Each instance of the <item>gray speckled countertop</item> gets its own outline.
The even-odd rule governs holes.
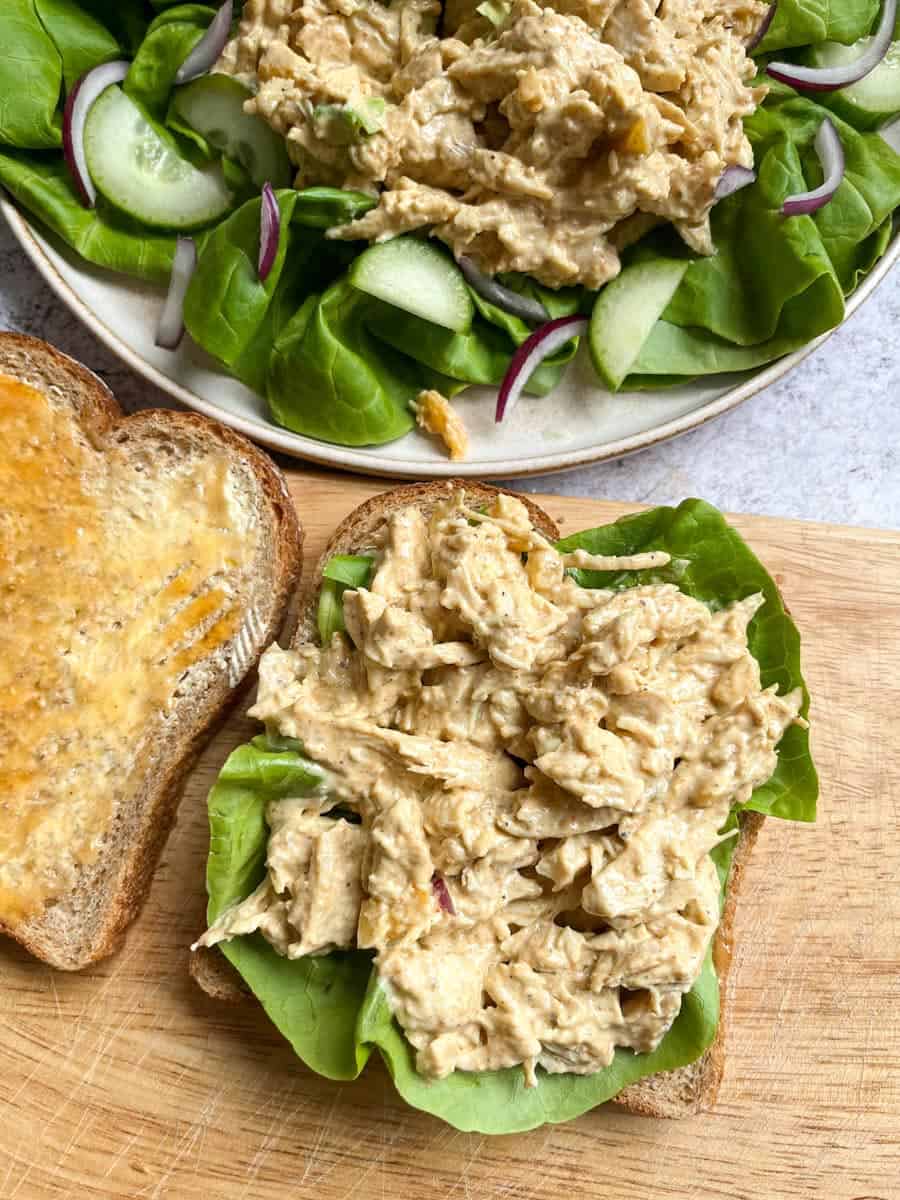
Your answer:
[[[730,413],[684,436],[622,460],[516,483],[521,489],[655,504],[676,502],[688,495],[701,496],[727,511],[765,514],[850,524],[900,528],[900,350],[894,340],[900,325],[900,270],[895,269],[859,312],[783,380]],[[167,397],[127,368],[66,309],[23,255],[0,216],[0,327],[39,335],[92,368],[105,379],[125,408],[171,404]]]

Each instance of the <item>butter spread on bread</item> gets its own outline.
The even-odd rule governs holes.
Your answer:
[[[6,749],[0,773],[0,912],[9,924],[32,914],[72,885],[74,866],[94,859],[116,797],[127,787],[129,762],[140,753],[140,735],[152,713],[169,708],[179,681],[189,667],[235,634],[240,617],[236,596],[239,574],[251,564],[259,535],[233,500],[230,464],[223,453],[176,466],[166,489],[159,489],[156,473],[121,450],[97,451],[77,429],[71,413],[53,409],[46,395],[6,377],[0,377],[0,418],[10,434],[0,466],[0,491],[4,497],[3,558],[9,571],[0,618],[0,728]]]
[[[298,561],[297,530],[289,504],[271,505],[284,489],[275,469],[254,448],[203,419],[172,413],[146,414],[112,423],[118,415],[102,391],[99,414],[61,397],[61,390],[0,373],[0,425],[4,438],[0,475],[0,925],[57,965],[77,966],[112,949],[112,938],[98,929],[91,949],[62,947],[28,928],[55,904],[92,879],[112,909],[136,909],[127,863],[144,847],[161,844],[158,827],[171,823],[172,802],[159,809],[155,773],[171,794],[171,767],[190,762],[199,735],[259,653],[279,624]],[[277,576],[264,603],[255,597],[256,575],[265,584],[264,557]],[[98,875],[90,869],[108,854],[115,860]],[[92,911],[99,899],[82,897]],[[159,763],[161,746],[172,761]]]

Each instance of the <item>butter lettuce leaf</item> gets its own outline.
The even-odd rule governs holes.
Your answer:
[[[865,242],[881,228],[900,203],[900,156],[879,133],[858,130],[851,124],[832,113],[830,117],[839,133],[846,161],[844,178],[833,199],[811,217],[783,219],[783,227],[809,222],[814,225],[843,291],[848,294],[856,282],[854,274],[859,258],[867,268]],[[758,164],[773,149],[787,142],[795,147],[802,167],[798,181],[806,187],[816,187],[823,181],[822,169],[813,147],[814,138],[823,119],[829,115],[820,104],[806,96],[799,95],[786,85],[771,81],[769,93],[765,102],[748,121],[746,128]],[[773,185],[772,196],[779,205],[784,198]],[[784,180],[789,190],[794,180]]]
[[[325,241],[324,232],[336,218],[348,212],[359,213],[372,205],[371,197],[327,188],[312,188],[299,191],[287,188],[275,192],[282,224],[277,256],[265,281],[259,279],[258,264],[261,209],[260,197],[251,198],[208,234],[185,300],[185,325],[192,338],[231,372],[259,394],[265,393],[272,350],[278,338],[309,296],[325,287],[340,275],[356,251],[345,243]]]
[[[85,209],[75,191],[68,169],[61,157],[10,149],[0,151],[0,182],[29,214],[87,261],[104,268],[160,284],[168,282],[176,246],[175,236],[143,228],[110,207],[99,197],[96,209]],[[198,245],[202,245],[203,235],[197,235]]]
[[[258,197],[245,203],[212,231],[201,253],[185,299],[184,316],[186,328],[196,342],[227,366],[236,368],[256,337],[273,305],[273,299],[281,281],[289,247],[292,243],[290,223],[297,196],[296,192],[286,190],[276,193],[283,230],[276,256],[266,280],[260,281],[258,269],[261,201]],[[260,377],[265,384],[264,368]]]
[[[319,296],[310,295],[275,341],[268,372],[267,395],[272,416],[282,426],[319,440],[352,446],[378,444],[394,440],[411,430],[414,423],[408,404],[425,385],[418,365],[369,333],[365,318],[372,300],[341,277]]]
[[[426,367],[466,385],[499,386],[509,366],[515,345],[503,331],[476,315],[469,333],[455,333],[382,301],[370,302],[366,317],[366,328],[382,342]],[[562,373],[556,363],[543,363],[533,374],[526,385],[526,392],[543,396],[557,384]],[[562,352],[568,360],[575,351],[563,347]]]
[[[124,91],[160,122],[164,119],[177,73],[182,64],[201,39],[216,13],[215,8],[197,4],[179,4],[163,12],[152,21],[134,58],[124,83]]]
[[[65,88],[67,93],[85,72],[102,63],[118,58],[121,53],[118,41],[106,27],[74,0],[34,0],[36,12],[60,55]]]
[[[499,386],[508,370],[514,350],[534,331],[527,323],[484,300],[476,291],[468,288],[477,312],[469,333],[461,334],[433,324],[382,301],[371,303],[366,312],[366,327],[380,340],[424,366],[462,385]],[[553,291],[522,275],[500,275],[500,280],[508,287],[544,304],[550,317],[566,316],[578,311],[587,295],[581,288],[565,288]],[[525,385],[526,393],[541,396],[548,394],[561,380],[565,365],[576,355],[579,339],[573,338],[538,366]]]
[[[381,341],[418,363],[463,385],[499,386],[506,374],[516,347],[532,332],[524,323],[488,305],[472,293],[478,311],[468,333],[456,333],[382,301],[371,301],[366,316],[367,329]],[[539,365],[525,385],[525,393],[542,396],[548,394],[561,380],[564,366],[576,353],[579,338],[574,338]],[[509,318],[504,322],[484,317],[485,310]],[[511,330],[519,324],[524,331],[524,337]]]
[[[61,146],[62,138],[58,106],[61,94],[63,70],[60,54],[41,21],[33,0],[3,0],[0,12],[0,144],[27,149],[41,149]]]
[[[784,219],[780,209],[785,197],[820,185],[823,172],[812,147],[815,135],[827,112],[819,103],[770,80],[770,93],[764,105],[743,123],[754,150],[757,181],[716,205],[711,219],[716,255],[694,260],[669,305],[641,349],[626,388],[664,385],[679,378],[756,368],[802,346],[839,324],[845,314],[845,298],[884,252],[890,239],[890,215],[900,202],[900,158],[878,133],[862,132],[831,114],[844,147],[847,171],[833,199],[814,215]],[[634,256],[653,256],[670,246],[673,235],[666,231],[635,249]]]
[[[764,55],[776,50],[815,44],[829,40],[850,44],[869,33],[878,15],[880,7],[879,0],[840,0],[839,4],[831,0],[778,0],[773,20],[763,40],[754,51],[754,55]]]
[[[371,972],[371,956],[357,952],[289,960],[277,955],[261,935],[256,934],[221,944],[221,950],[254,992],[272,1022],[291,1044],[296,1054],[312,1069],[330,1079],[347,1080],[358,1076],[371,1051],[355,1041],[355,1026]],[[268,801],[312,794],[322,787],[322,771],[286,742],[262,735],[231,753],[209,795],[210,845],[207,867],[208,919],[211,923],[226,907],[249,896],[264,876],[268,828],[264,818]]]
[[[563,552],[582,548],[593,554],[629,554],[660,549],[672,555],[668,566],[650,571],[610,573],[575,571],[574,575],[583,586],[622,588],[641,582],[675,583],[681,590],[716,609],[760,591],[767,601],[748,626],[748,645],[759,663],[763,687],[777,685],[781,693],[800,687],[803,693],[802,716],[808,716],[809,696],[801,670],[799,632],[786,610],[775,582],[739,534],[712,505],[692,498],[675,508],[659,507],[565,539],[558,545]],[[815,821],[818,781],[809,749],[808,730],[792,725],[779,743],[777,769],[768,783],[755,790],[745,808],[783,818],[804,821]]]
[[[644,1056],[620,1049],[607,1069],[588,1076],[538,1074],[538,1087],[526,1089],[521,1069],[476,1073],[456,1073],[444,1080],[428,1080],[415,1070],[413,1051],[396,1022],[368,954],[358,951],[292,961],[282,958],[258,935],[233,939],[220,947],[260,1000],[270,1018],[305,1064],[332,1079],[353,1079],[360,1073],[374,1048],[378,1050],[404,1100],[460,1129],[495,1134],[523,1131],[547,1122],[565,1121],[607,1101],[638,1078],[695,1062],[712,1043],[718,1026],[719,993],[717,976],[709,954],[694,986],[684,998],[681,1012],[657,1050]],[[642,582],[671,582],[716,610],[761,590],[767,602],[750,625],[748,637],[765,685],[803,689],[805,713],[809,700],[801,673],[799,635],[783,605],[775,583],[740,536],[716,509],[700,500],[687,500],[676,508],[657,508],[563,539],[558,548],[608,555],[665,549],[672,557],[669,565],[649,572],[572,572],[583,586],[621,589]],[[207,877],[210,922],[227,906],[246,897],[263,877],[267,835],[264,806],[273,798],[307,794],[321,785],[321,774],[295,741],[265,734],[232,753],[209,797],[211,837]],[[814,819],[818,785],[805,730],[794,727],[781,739],[777,771],[744,807],[781,817],[807,821]],[[363,585],[369,581],[373,560],[368,555],[341,555],[326,564],[323,592]],[[724,892],[736,842],[728,839],[712,851]],[[333,597],[328,635],[340,626],[340,594]],[[725,829],[736,826],[739,814],[733,810]]]
[[[218,947],[255,993],[268,1016],[306,1066],[331,1079],[348,1080],[358,1077],[375,1047],[380,1052],[399,1092],[409,1104],[439,1117],[459,1129],[501,1134],[522,1131],[544,1123],[566,1121],[610,1099],[628,1084],[649,1074],[682,1066],[697,1059],[714,1039],[718,1022],[718,980],[709,954],[697,982],[685,997],[680,1014],[658,1049],[646,1056],[619,1049],[610,1067],[591,1076],[551,1075],[538,1070],[539,1086],[526,1089],[521,1068],[479,1073],[457,1073],[444,1080],[428,1080],[415,1070],[413,1051],[393,1017],[369,954],[357,951],[291,960],[278,955],[259,933],[232,939]],[[295,742],[262,735],[231,753],[209,795],[210,847],[207,869],[208,919],[211,923],[226,907],[248,896],[263,878],[268,831],[264,811],[269,800],[309,794],[321,785],[321,771],[305,758]],[[718,849],[724,883],[734,844],[731,840]]]
[[[343,592],[351,588],[366,587],[369,582],[375,558],[367,555],[339,555],[331,558],[327,564],[323,575],[317,612],[317,627],[322,645],[329,645],[334,633],[344,630],[342,603]]]
[[[414,1052],[391,1013],[387,999],[374,969],[360,1014],[357,1029],[358,1045],[378,1047],[400,1095],[411,1105],[438,1117],[460,1130],[492,1134],[520,1133],[546,1123],[565,1122],[613,1098],[626,1086],[650,1074],[677,1069],[696,1060],[713,1042],[718,1024],[719,992],[717,976],[708,952],[701,973],[690,992],[685,995],[679,1015],[657,1049],[649,1054],[638,1054],[622,1049],[616,1051],[610,1067],[590,1075],[549,1074],[538,1067],[536,1087],[526,1088],[522,1068],[480,1072],[456,1072],[442,1080],[430,1080],[415,1071]],[[730,861],[734,839],[726,844]]]
[[[148,27],[148,14],[143,0],[79,0],[79,6],[91,15],[115,37],[126,57],[133,57],[142,42]]]

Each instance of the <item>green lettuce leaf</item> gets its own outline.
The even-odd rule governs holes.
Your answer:
[[[233,751],[219,775],[216,786],[224,789],[210,798],[210,812],[216,814],[216,828],[211,839],[211,852],[206,879],[211,910],[216,917],[224,908],[248,896],[262,878],[265,858],[265,840],[268,834],[260,804],[290,796],[306,796],[320,791],[323,785],[323,770],[303,756],[298,743],[261,734]],[[220,808],[217,802],[227,794],[228,803]]]
[[[185,326],[195,341],[252,389],[264,395],[274,344],[309,295],[327,286],[341,274],[357,249],[345,243],[324,240],[322,219],[329,206],[333,213],[372,206],[372,198],[318,188],[299,191],[284,188],[276,193],[282,228],[277,257],[265,281],[260,281],[258,269],[261,199],[256,195],[213,229],[206,238],[185,302]]]
[[[87,261],[110,270],[158,283],[166,283],[169,278],[176,245],[176,236],[143,229],[124,216],[117,213],[100,198],[96,209],[85,209],[75,191],[68,170],[61,156],[10,150],[0,152],[0,182],[29,214],[58,237]],[[202,245],[202,235],[195,239]]]
[[[370,555],[343,555],[332,557],[326,566],[323,576],[317,613],[317,627],[322,645],[328,645],[335,632],[344,631],[342,604],[343,593],[350,588],[366,587],[371,576],[374,560]]]
[[[119,58],[121,51],[118,41],[108,29],[74,0],[35,0],[35,7],[42,24],[54,43],[61,58],[65,88],[67,93],[83,74],[97,65]]]
[[[375,206],[376,200],[370,194],[349,189],[316,186],[305,188],[299,193],[293,219],[298,224],[324,231],[336,226],[349,223],[361,216]],[[353,250],[358,253],[365,247],[357,244]]]
[[[546,287],[530,277],[515,273],[502,273],[496,277],[499,283],[522,296],[539,302],[546,309],[549,319],[572,315],[580,311],[589,314],[593,296],[582,287],[565,287],[555,290]],[[478,311],[484,318],[505,331],[516,346],[522,344],[533,331],[533,327],[521,319],[492,304],[470,287],[470,293]],[[571,346],[567,346],[568,357],[573,356]]]
[[[296,1054],[315,1071],[331,1079],[353,1079],[360,1073],[371,1051],[355,1042],[355,1025],[371,971],[371,957],[361,953],[334,954],[290,961],[275,954],[259,933],[223,943],[221,950],[258,997],[267,1015],[291,1044]],[[323,773],[295,748],[278,749],[279,741],[260,736],[234,751],[226,761],[209,796],[210,848],[207,868],[208,918],[211,923],[225,908],[249,895],[263,878],[268,829],[264,820],[267,802],[286,797],[301,797],[321,790]]]
[[[489,1133],[519,1132],[544,1123],[568,1120],[609,1099],[629,1083],[648,1074],[677,1068],[695,1060],[713,1042],[718,1020],[718,980],[709,955],[671,1030],[655,1052],[645,1055],[618,1050],[610,1067],[591,1076],[549,1075],[539,1070],[539,1087],[526,1089],[521,1069],[476,1073],[457,1073],[441,1081],[429,1081],[415,1071],[413,1053],[391,1013],[368,953],[350,951],[292,961],[277,955],[258,933],[220,944],[220,949],[248,983],[269,1017],[302,1061],[327,1078],[346,1080],[357,1078],[375,1047],[379,1050],[401,1095],[414,1106],[430,1112],[458,1128]],[[264,735],[232,752],[209,796],[210,848],[207,870],[208,919],[211,923],[226,907],[248,896],[263,878],[268,831],[264,811],[268,800],[309,794],[321,785],[321,773],[295,748],[275,749],[278,743]],[[724,884],[734,844],[731,840],[718,848],[718,863]]]
[[[764,55],[776,50],[815,44],[829,40],[850,44],[869,33],[879,13],[879,0],[841,0],[840,4],[829,0],[779,0],[773,19],[764,39],[754,51],[754,55]]]
[[[525,322],[487,302],[473,290],[469,289],[477,311],[470,332],[458,334],[383,302],[373,302],[366,311],[367,328],[380,340],[423,365],[463,385],[500,385],[507,371],[514,351],[534,330]],[[555,292],[519,275],[505,275],[500,278],[509,287],[543,303],[551,317],[568,315],[579,310],[586,294],[582,289],[568,288]],[[579,338],[573,338],[541,364],[533,373],[525,387],[527,393],[542,396],[547,394],[560,382],[564,366],[576,354]]]
[[[368,991],[361,1007],[357,1029],[357,1044],[378,1047],[400,1095],[411,1105],[436,1116],[458,1129],[495,1135],[526,1131],[542,1124],[565,1122],[613,1098],[627,1085],[650,1074],[677,1069],[696,1060],[713,1041],[718,1023],[719,1005],[718,979],[709,953],[691,991],[685,995],[679,1015],[657,1049],[646,1055],[618,1049],[610,1066],[592,1075],[549,1074],[538,1068],[538,1085],[526,1088],[522,1068],[482,1072],[457,1072],[442,1080],[430,1080],[416,1072],[413,1051],[393,1017],[376,972],[372,971]],[[729,863],[735,841],[731,839],[727,855]]]
[[[165,118],[177,71],[204,34],[216,13],[214,8],[197,4],[181,4],[164,10],[151,23],[132,63],[123,85],[126,94],[141,104],[152,117],[161,122]]]
[[[331,1078],[352,1079],[361,1071],[373,1048],[378,1048],[400,1094],[410,1103],[461,1129],[492,1133],[510,1133],[569,1119],[611,1098],[631,1082],[651,1073],[675,1069],[697,1059],[715,1038],[719,1008],[718,980],[709,954],[669,1033],[651,1055],[618,1050],[610,1067],[591,1076],[551,1075],[539,1070],[537,1088],[525,1089],[522,1070],[454,1074],[445,1080],[430,1081],[416,1073],[413,1052],[396,1023],[368,955],[360,952],[292,961],[280,957],[257,934],[223,943],[222,950],[255,991],[269,1016],[305,1063]],[[798,633],[783,607],[775,585],[755,556],[717,510],[701,501],[688,500],[677,508],[659,508],[578,534],[558,543],[562,552],[580,548],[605,556],[661,549],[673,556],[669,565],[651,572],[572,572],[584,586],[622,588],[641,582],[671,582],[716,609],[760,590],[768,601],[748,629],[750,648],[760,663],[763,683],[804,689],[804,712],[808,701],[800,669]],[[301,794],[318,785],[315,765],[305,761],[299,743],[266,735],[232,753],[210,795],[211,847],[208,867],[209,919],[250,893],[263,876],[267,833],[264,812],[268,799]],[[791,729],[780,742],[778,767],[771,782],[756,790],[745,807],[800,821],[814,819],[817,785],[805,730]],[[369,580],[373,559],[363,554],[332,557],[326,566],[322,590],[362,586]],[[725,892],[735,841],[722,842],[712,853]],[[734,809],[725,830],[738,825]]]
[[[374,556],[358,554],[359,555],[336,555],[329,560],[323,572],[323,579],[339,582],[347,587],[356,589],[366,587],[370,579],[374,562]]]
[[[41,22],[33,0],[4,0],[0,7],[0,144],[23,149],[42,149],[61,146],[61,123],[58,111],[62,84],[62,62],[57,48]]]
[[[465,384],[498,385],[504,377],[514,349],[509,340],[500,330],[476,316],[468,333],[456,333],[382,301],[372,301],[366,309],[366,328],[382,342],[426,367]],[[554,373],[553,382],[558,381],[558,373]]]
[[[341,278],[318,297],[311,295],[276,339],[269,367],[267,393],[272,416],[280,424],[299,433],[328,442],[354,446],[385,443],[402,436],[414,426],[408,403],[426,385],[414,363],[370,334],[365,318],[371,299]]]
[[[711,219],[717,255],[694,260],[663,316],[644,343],[626,387],[654,386],[654,378],[690,377],[754,368],[800,347],[837,325],[844,317],[846,297],[884,251],[890,236],[890,215],[900,202],[900,157],[877,133],[860,132],[833,115],[846,155],[846,174],[832,201],[813,215],[784,219],[780,210],[786,196],[820,185],[823,173],[811,145],[826,112],[821,105],[773,81],[766,103],[744,122],[754,152],[758,181],[716,205]],[[635,254],[662,252],[672,235],[667,233],[636,249]]]
[[[808,716],[809,696],[800,668],[800,636],[784,606],[777,586],[745,542],[714,507],[700,500],[686,500],[676,508],[657,508],[563,540],[558,547],[565,552],[580,548],[595,554],[630,554],[651,550],[665,550],[673,559],[666,567],[657,570],[614,574],[582,571],[573,572],[580,583],[589,587],[627,587],[639,582],[669,582],[715,609],[725,606],[756,592],[762,592],[767,601],[748,627],[748,644],[761,669],[761,678],[764,688],[776,683],[783,693],[799,686],[803,692],[802,716]],[[819,784],[809,750],[808,730],[793,725],[780,741],[777,769],[768,783],[757,789],[744,807],[786,819],[814,821]]]
[[[273,342],[311,290],[317,273],[310,269],[316,259],[320,240],[317,235],[295,230],[290,222],[299,194],[289,189],[276,193],[282,222],[282,233],[275,261],[264,283],[258,276],[261,198],[249,200],[208,234],[185,300],[184,315],[186,328],[195,341],[250,387],[264,392]]]
[[[814,224],[839,283],[846,294],[853,288],[861,254],[867,269],[872,263],[864,242],[883,226],[900,203],[900,155],[877,133],[858,130],[832,113],[831,118],[839,134],[844,150],[846,165],[844,178],[833,199],[813,216],[789,219]],[[747,122],[747,133],[758,161],[773,148],[787,141],[798,148],[803,170],[799,181],[816,188],[822,181],[822,169],[813,148],[813,140],[825,113],[820,104],[795,93],[786,85],[773,83],[765,103]]]

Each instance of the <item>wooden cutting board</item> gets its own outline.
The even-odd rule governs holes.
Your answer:
[[[187,976],[188,943],[203,928],[207,790],[229,750],[248,736],[252,726],[236,715],[216,737],[191,779],[145,909],[118,957],[76,977],[53,973],[11,944],[0,944],[0,1191],[3,1200],[52,1196],[220,1200],[474,1197],[480,1200],[557,1200],[561,1197],[668,1198],[895,1200],[900,1190],[900,534],[747,517],[735,521],[779,580],[804,637],[805,669],[814,698],[814,751],[823,782],[820,818],[814,827],[770,820],[763,831],[737,919],[725,1079],[715,1112],[680,1122],[648,1121],[605,1107],[568,1124],[499,1139],[460,1133],[398,1102],[386,1073],[374,1060],[356,1085],[320,1080],[295,1060],[255,1006],[218,1006],[199,993]],[[314,562],[334,524],[384,484],[295,471],[291,486],[307,531],[307,562]],[[549,497],[544,504],[566,533],[621,516],[624,505]]]

